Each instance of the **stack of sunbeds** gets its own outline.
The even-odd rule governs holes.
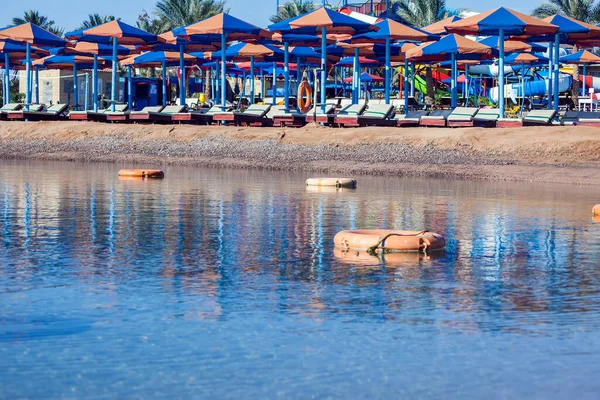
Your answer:
[[[24,105],[23,107],[19,107],[18,110],[10,110],[6,112],[6,119],[9,120],[21,120],[25,119],[23,116],[26,107]],[[31,104],[29,108],[29,111],[36,112],[45,110],[45,106],[41,104]]]
[[[478,111],[478,108],[474,107],[455,107],[452,111],[448,116],[446,120],[446,125],[449,127],[469,127],[473,126],[474,122],[474,118]]]
[[[6,104],[0,108],[0,119],[7,119],[8,113],[11,112],[15,112],[20,110],[23,108],[23,104],[17,103],[10,103]]]
[[[395,111],[394,106],[390,104],[371,104],[359,114],[353,115],[346,115],[336,118],[336,123],[342,126],[397,126],[397,121],[393,118]]]
[[[67,104],[55,104],[47,108],[39,111],[22,111],[21,119],[31,121],[53,121],[66,120],[68,119],[67,114],[69,108]]]
[[[263,104],[252,104],[243,112],[225,112],[220,109],[215,112],[212,117],[212,122],[226,124],[253,126],[266,126],[272,124],[272,120],[266,117],[271,108],[271,105]]]
[[[426,126],[445,127],[448,118],[452,112],[452,110],[436,110],[427,115],[422,117],[420,123],[421,126]]]
[[[542,110],[533,110],[528,113],[525,117],[521,118],[499,118],[496,126],[502,128],[518,127],[526,125],[530,126],[533,125],[551,125],[557,113],[553,110],[549,110],[546,109]]]
[[[127,110],[128,106],[127,104],[115,104],[115,111],[113,112],[111,106],[109,109],[101,110],[97,112],[89,111],[71,111],[69,114],[69,120],[83,120],[99,122],[103,122],[107,120],[108,113],[124,113]]]
[[[416,111],[410,111],[406,114],[402,113],[397,113],[394,119],[396,122],[396,126],[400,127],[411,126],[419,126],[421,121],[422,117],[426,116],[430,113],[425,110],[420,110]]]
[[[362,103],[357,104],[350,104],[343,108],[336,114],[335,119],[335,124],[339,126],[358,126],[357,119],[358,115],[362,114],[366,108],[366,104]]]
[[[164,106],[148,106],[139,111],[132,111],[128,113],[128,121],[135,123],[145,122],[149,122],[151,121],[150,117],[150,113],[160,113],[164,108]]]

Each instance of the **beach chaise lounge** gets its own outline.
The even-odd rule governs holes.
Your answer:
[[[473,119],[473,125],[478,126],[491,127],[496,126],[498,120],[500,116],[500,110],[497,108],[484,108],[479,110]]]
[[[421,118],[420,125],[423,126],[431,126],[442,127],[446,126],[446,121],[449,116],[452,112],[452,110],[435,110],[428,115]]]
[[[552,122],[556,114],[555,110],[531,110],[523,119],[523,125],[551,125]]]
[[[106,121],[108,112],[112,112],[112,107],[104,110],[99,110],[98,112],[88,111],[71,111],[69,114],[69,120],[85,120],[90,121],[101,122]],[[127,104],[115,104],[115,112],[125,112],[129,106]]]
[[[366,103],[361,103],[357,104],[352,104],[346,107],[338,112],[335,117],[334,123],[339,126],[358,126],[357,117],[365,111],[366,107]]]
[[[357,122],[358,126],[397,126],[397,121],[393,117],[395,113],[395,109],[393,105],[389,104],[380,104],[376,105],[369,105],[368,107],[361,115],[357,116]]]
[[[449,127],[469,127],[473,126],[474,118],[478,111],[478,108],[474,107],[456,107],[450,114],[447,119],[445,124]]]
[[[285,127],[301,127],[305,125],[307,121],[307,115],[310,114],[314,114],[314,107],[306,114],[302,113],[294,112],[287,112],[283,109],[281,109],[281,112],[273,116],[272,120],[274,126]],[[316,105],[318,111],[321,107],[320,105]]]
[[[22,118],[31,121],[50,121],[67,120],[68,104],[54,104],[46,109],[39,111],[23,111]]]
[[[523,125],[523,120],[519,118],[498,118],[496,123],[496,127],[499,128],[509,128],[522,127]]]
[[[23,116],[24,110],[25,112],[25,107],[19,108],[21,109],[6,112],[6,119],[9,120],[21,120],[25,119]],[[46,108],[43,104],[31,104],[30,107],[30,111],[36,112],[41,111],[42,111]]]
[[[214,116],[218,114],[232,114],[229,107],[224,111],[222,106],[218,105],[215,105],[209,108],[202,108],[198,110],[183,112],[174,113],[171,120],[174,122],[183,123],[189,122],[190,123],[209,125],[214,122]]]
[[[128,120],[135,123],[142,122],[146,122],[150,121],[150,113],[158,113],[162,111],[165,106],[148,106],[139,111],[132,111],[128,112]]]
[[[7,119],[7,116],[9,112],[13,112],[21,110],[23,108],[23,104],[17,103],[10,103],[6,104],[0,108],[0,119]]]
[[[577,118],[576,125],[579,126],[593,126],[597,127],[600,126],[600,112],[579,112]]]
[[[396,122],[396,126],[400,127],[411,126],[418,126],[420,123],[422,117],[426,116],[429,112],[425,110],[420,110],[416,111],[410,111],[406,114],[402,113],[397,113],[394,118]]]
[[[596,114],[600,117],[600,114],[596,113],[583,112],[577,111],[567,111],[561,116],[559,121],[552,121],[552,125],[557,126],[572,126],[577,125],[580,118],[587,118],[587,114]]]
[[[336,103],[326,103],[325,113],[322,112],[322,107],[318,106],[311,108],[306,114],[306,122],[309,123],[313,122],[326,124],[327,125],[333,125],[336,116],[335,109]],[[343,110],[347,105],[341,108]]]
[[[131,114],[148,115],[148,112],[160,112],[164,106],[146,106],[142,110],[138,111],[117,111],[113,112],[109,110],[105,110],[104,113],[106,116],[106,122],[118,122],[129,121]]]
[[[172,122],[174,114],[182,114],[188,107],[184,105],[171,105],[165,107],[159,112],[149,112],[149,118],[151,122],[155,123],[168,122]]]
[[[272,105],[264,104],[252,104],[243,112],[224,112],[220,109],[212,115],[212,122],[238,125],[257,126],[265,126],[271,122],[266,116]]]

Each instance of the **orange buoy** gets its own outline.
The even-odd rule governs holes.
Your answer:
[[[357,184],[356,180],[348,178],[310,178],[306,180],[306,186],[314,186],[344,188],[355,188]]]
[[[427,231],[407,231],[385,230],[349,230],[337,233],[334,238],[334,243],[336,247],[348,250],[382,250],[388,252],[420,252],[442,250],[445,246],[445,238],[439,234]]]
[[[300,84],[298,88],[297,99],[298,103],[298,107],[303,114],[305,114],[311,109],[312,103],[312,89],[309,82],[307,80],[303,80]]]
[[[593,215],[598,216],[600,216],[600,204],[598,204],[594,206],[592,210],[593,214]]]
[[[164,178],[164,173],[162,170],[144,169],[123,169],[118,172],[118,176],[123,177],[151,178],[156,179],[160,179]]]

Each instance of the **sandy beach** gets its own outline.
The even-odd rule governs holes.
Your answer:
[[[217,167],[252,168],[313,171],[317,174],[357,175],[366,174],[446,178],[547,182],[595,185],[600,183],[596,176],[600,162],[600,129],[589,127],[532,127],[509,129],[458,128],[365,128],[343,129],[308,126],[298,129],[229,127],[182,125],[142,125],[81,122],[43,122],[31,123],[2,121],[0,125],[0,158],[13,158],[99,162],[130,162],[132,167],[158,167],[169,164],[180,164]]]

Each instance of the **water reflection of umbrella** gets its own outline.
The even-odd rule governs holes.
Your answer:
[[[341,34],[352,35],[379,29],[367,23],[327,8],[321,8],[312,12],[280,22],[269,27],[270,31],[283,33],[314,34],[321,34],[321,97],[322,111],[325,112],[327,70],[326,66],[327,54],[327,34]]]
[[[31,45],[38,46],[59,47],[65,45],[65,40],[31,23],[26,23],[17,26],[0,30],[0,39],[8,39],[23,43],[25,43],[26,47],[26,110],[29,111],[31,102],[32,87],[30,74],[31,68]],[[10,67],[6,64],[6,70]]]
[[[451,23],[446,26],[446,30],[450,33],[473,35],[498,35],[500,44],[499,53],[499,92],[500,114],[504,119],[504,60],[505,52],[504,45],[505,35],[520,35],[533,36],[538,35],[553,34],[558,30],[557,26],[516,11],[502,7]]]
[[[600,56],[597,55],[586,50],[583,50],[560,58],[560,63],[583,65],[583,95],[586,96],[586,68],[587,64],[596,63],[594,64],[600,63]]]
[[[161,41],[157,36],[125,23],[119,20],[115,20],[91,28],[70,32],[64,35],[68,38],[80,42],[103,43],[112,43],[112,77],[111,100],[111,107],[113,112],[115,111],[116,101],[117,72],[118,52],[118,45],[150,45]],[[131,78],[131,66],[128,70],[129,97],[128,102],[131,108],[131,95],[132,91]],[[97,98],[94,98],[94,110],[97,110]],[[98,82],[93,82],[95,88]]]
[[[186,38],[192,42],[202,42],[214,38],[217,34],[220,38],[221,60],[221,106],[226,107],[226,43],[233,41],[249,41],[270,38],[270,33],[254,25],[241,20],[225,13],[221,13],[205,20],[191,25],[173,30],[173,34],[177,36]],[[183,93],[181,99],[183,105],[185,93]]]

